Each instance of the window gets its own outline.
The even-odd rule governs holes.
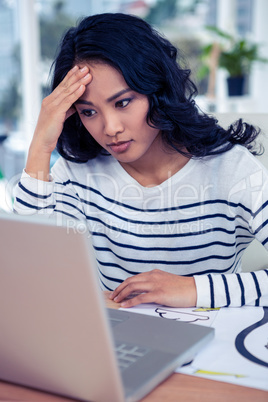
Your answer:
[[[268,91],[268,64],[256,64],[251,71],[247,89],[247,95],[238,97],[228,97],[225,80],[226,72],[218,70],[215,73],[215,90],[213,99],[207,97],[209,77],[198,78],[202,64],[200,58],[202,46],[212,40],[204,26],[209,25],[219,26],[229,32],[231,26],[234,34],[254,40],[261,44],[261,56],[268,58],[268,27],[265,17],[268,13],[268,2],[264,0],[256,2],[250,0],[84,0],[0,0],[0,177],[0,183],[5,186],[7,182],[16,181],[25,163],[26,153],[34,127],[34,114],[38,114],[41,100],[49,90],[49,69],[55,54],[58,41],[67,27],[76,23],[79,18],[87,15],[104,12],[121,12],[135,14],[151,23],[181,49],[192,70],[192,78],[197,82],[199,93],[197,100],[202,109],[222,112],[235,111],[239,112],[256,111],[266,113],[266,95]],[[40,38],[35,54],[29,43],[25,43],[30,49],[28,53],[22,52],[26,45],[22,41],[22,29],[31,25],[35,21],[37,25],[36,37]],[[22,67],[25,63],[25,56],[32,71],[25,91],[25,75]],[[26,21],[22,19],[21,7],[27,5],[31,10],[30,19]],[[39,58],[38,64],[29,59],[38,54]],[[0,208],[4,206],[0,191]],[[232,13],[234,5],[236,12]],[[220,12],[224,6],[224,13]]]

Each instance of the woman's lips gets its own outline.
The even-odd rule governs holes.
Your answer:
[[[123,141],[115,143],[108,144],[108,145],[114,153],[121,153],[127,151],[131,143],[131,139],[130,141]]]

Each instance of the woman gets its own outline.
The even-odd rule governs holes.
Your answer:
[[[20,214],[35,212],[85,220],[96,252],[100,282],[103,289],[112,290],[111,298],[125,307],[147,302],[154,302],[171,306],[197,306],[208,307],[254,305],[268,305],[268,270],[241,274],[241,257],[245,249],[255,237],[268,249],[268,171],[255,159],[253,143],[259,132],[253,127],[240,121],[226,130],[219,126],[214,118],[199,111],[193,98],[197,90],[189,77],[190,71],[181,67],[176,61],[178,57],[177,50],[142,19],[122,14],[103,14],[86,18],[76,27],[70,29],[63,39],[54,66],[53,91],[43,102],[38,122],[29,151],[26,167],[18,186],[14,208]],[[50,157],[56,146],[61,156],[49,173]]]

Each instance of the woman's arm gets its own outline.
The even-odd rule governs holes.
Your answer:
[[[154,270],[128,278],[113,291],[110,298],[116,302],[121,303],[121,307],[132,307],[141,303],[156,303],[170,306],[171,307],[194,307],[192,306],[213,308],[220,307],[239,307],[245,305],[257,305],[268,306],[268,269],[259,271],[236,274],[229,274],[223,275],[219,274],[201,275],[190,277],[180,276],[157,270]]]
[[[87,67],[80,68],[76,65],[66,76],[56,89],[47,97],[43,101],[37,124],[29,150],[28,157],[25,170],[15,190],[14,211],[21,214],[42,213],[50,214],[55,212],[59,212],[69,217],[81,218],[83,214],[79,207],[77,197],[75,192],[70,186],[62,188],[60,185],[56,185],[50,173],[50,161],[51,155],[56,146],[59,137],[62,131],[65,120],[72,115],[75,111],[72,105],[84,93],[86,86],[92,78]],[[56,181],[61,182],[61,177],[55,176]],[[63,169],[58,169],[61,175]]]
[[[50,163],[51,154],[55,148],[59,137],[62,131],[65,120],[72,115],[75,111],[72,105],[77,99],[81,97],[85,90],[86,86],[90,81],[92,77],[89,73],[89,69],[86,66],[81,69],[76,65],[66,76],[56,89],[47,97],[43,101],[37,124],[29,150],[28,157],[25,170],[28,175],[34,178],[45,181],[49,181]]]
[[[77,190],[72,184],[69,179],[69,168],[68,164],[63,158],[59,158],[56,162],[52,169],[51,181],[44,181],[36,179],[23,172],[20,180],[15,189],[14,197],[14,204],[13,208],[16,213],[23,215],[38,214],[53,215],[59,223],[63,220],[75,219],[84,220],[85,218],[83,205],[77,194]]]
[[[229,307],[239,307],[245,305],[268,306],[268,269],[250,272],[243,272],[235,274],[215,274],[195,276],[196,285],[198,290],[197,306],[202,307],[221,307],[225,306]]]

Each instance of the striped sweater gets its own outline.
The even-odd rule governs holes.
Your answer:
[[[110,290],[114,289],[129,276],[156,268],[179,275],[194,276],[197,289],[197,306],[210,307],[252,305],[268,305],[268,252],[267,256],[267,269],[253,272],[241,273],[241,258],[246,248],[255,237],[268,251],[268,172],[248,150],[240,146],[235,146],[232,150],[220,155],[196,159],[192,158],[181,170],[161,184],[150,188],[142,186],[130,176],[112,156],[100,156],[84,164],[77,164],[59,158],[52,169],[50,182],[44,182],[30,177],[24,172],[16,189],[14,208],[16,212],[21,214],[42,213],[56,215],[59,223],[65,218],[71,226],[74,218],[85,221],[95,249],[101,287]]]

